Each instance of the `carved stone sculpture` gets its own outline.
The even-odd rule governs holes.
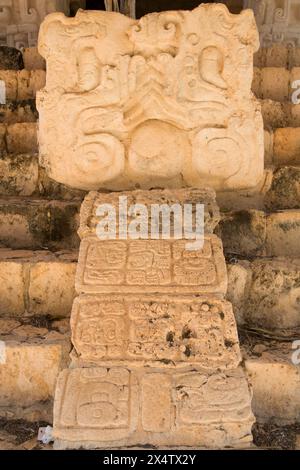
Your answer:
[[[253,66],[253,52],[257,50],[259,41],[252,11],[245,11],[238,15],[231,15],[223,4],[200,6],[192,11],[173,11],[149,14],[137,21],[117,13],[80,11],[75,18],[68,18],[59,13],[48,16],[40,29],[39,51],[47,60],[47,85],[38,95],[38,107],[40,115],[40,160],[52,178],[67,185],[86,190],[108,189],[112,190],[159,187],[210,186],[217,190],[229,190],[256,186],[263,176],[263,128],[260,106],[251,93]]]
[[[244,0],[244,8],[249,8],[253,9],[260,35],[261,47],[267,47],[275,43],[285,43],[296,47],[300,47],[300,5],[299,0]]]
[[[251,442],[251,428],[254,420],[251,408],[251,396],[243,370],[235,320],[231,305],[226,301],[227,275],[221,240],[213,232],[220,219],[214,189],[230,189],[255,186],[262,176],[263,167],[262,120],[259,106],[250,91],[252,76],[252,57],[259,44],[253,13],[247,10],[238,16],[230,14],[224,5],[202,5],[193,11],[176,11],[150,14],[137,21],[116,13],[80,11],[73,20],[59,13],[48,16],[40,29],[39,49],[47,61],[47,84],[37,97],[40,114],[39,135],[41,159],[51,176],[58,181],[79,188],[95,190],[110,189],[119,191],[114,193],[91,191],[81,206],[79,234],[81,241],[76,281],[77,294],[71,314],[72,341],[71,368],[62,372],[58,380],[54,410],[54,434],[57,448],[111,448],[131,446],[247,447]],[[120,198],[144,208],[148,214],[152,205],[179,206],[180,210],[189,204],[204,203],[204,243],[190,251],[188,246],[194,226],[187,231],[184,217],[172,217],[172,228],[184,228],[182,237],[175,236],[174,230],[167,238],[152,237],[153,213],[147,220],[143,237],[129,238],[124,235],[124,218],[119,204]],[[114,207],[112,219],[116,228],[109,239],[100,239],[98,230],[101,217],[99,208]]]
[[[87,196],[81,208],[80,235],[82,239],[77,272],[76,287],[78,295],[74,302],[71,318],[72,340],[74,347],[71,368],[60,375],[55,396],[54,429],[56,448],[111,448],[134,445],[232,447],[247,447],[251,442],[251,429],[253,422],[248,384],[240,365],[241,357],[235,320],[231,304],[223,299],[227,289],[227,275],[221,240],[212,233],[219,219],[219,213],[212,190],[158,190],[108,194],[92,192]],[[187,251],[185,239],[151,240],[99,240],[95,234],[95,228],[100,219],[97,215],[97,208],[102,204],[111,203],[117,210],[119,196],[140,204],[171,204],[175,201],[182,205],[194,201],[205,204],[205,236],[203,249]]]
[[[36,47],[40,24],[48,14],[59,11],[68,15],[70,6],[73,0],[0,0],[0,45],[5,45],[21,49],[27,47]],[[84,7],[86,0],[77,0],[78,6]]]

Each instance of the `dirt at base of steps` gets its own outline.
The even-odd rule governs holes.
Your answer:
[[[22,420],[8,420],[4,418],[0,418],[0,450],[52,450],[52,445],[44,445],[37,441],[37,436],[39,427],[44,427],[50,424],[45,422],[37,422],[33,423]],[[258,449],[271,450],[299,450],[300,424],[296,425],[279,427],[271,423],[255,423],[253,427],[253,438],[254,444]]]

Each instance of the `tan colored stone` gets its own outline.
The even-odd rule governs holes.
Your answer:
[[[154,13],[137,21],[119,14],[103,12],[79,11],[75,18],[65,18],[60,14],[49,15],[41,26],[38,49],[47,61],[47,84],[44,90],[39,92],[37,100],[40,114],[39,135],[41,161],[52,178],[67,185],[86,190],[105,188],[113,190],[160,187],[211,186],[217,189],[234,189],[255,187],[263,176],[263,126],[259,105],[251,93],[253,53],[258,47],[258,37],[253,15],[249,10],[239,15],[231,15],[224,5],[204,5],[190,11]],[[168,33],[163,31],[168,24]]]
[[[274,133],[274,164],[300,164],[300,128],[282,128],[280,129],[276,129]]]
[[[20,326],[20,322],[19,321],[8,318],[0,318],[0,336],[5,335],[12,333],[13,330],[19,326]]]
[[[48,400],[53,397],[56,380],[59,372],[64,364],[62,360],[63,347],[61,343],[53,344],[40,344],[20,343],[16,341],[9,341],[5,343],[5,362],[0,364],[0,407],[7,406],[11,406],[15,404],[25,407],[29,406],[35,402]]]
[[[192,365],[212,370],[234,369],[238,366],[241,360],[235,321],[231,305],[227,302],[218,300],[212,297],[179,297],[172,299],[167,296],[158,295],[154,296],[114,296],[80,296],[74,302],[71,320],[72,336],[72,341],[78,354],[78,360],[81,365],[92,363],[99,365],[122,363],[131,364],[137,363],[141,366],[154,366],[158,361],[170,368],[173,364]]]
[[[31,196],[38,188],[38,159],[28,155],[17,155],[6,156],[0,159],[0,196]]]
[[[232,303],[236,320],[238,324],[244,324],[244,317],[245,301],[247,293],[248,286],[251,281],[252,272],[248,262],[243,262],[243,265],[241,262],[237,264],[231,264],[227,265],[228,277],[228,288],[226,298]]]
[[[16,72],[17,74],[17,81],[18,91],[17,96],[18,100],[36,99],[35,98],[37,91],[41,89],[45,84],[45,79],[46,75],[44,70],[40,70],[30,71],[24,69],[24,70]]]
[[[289,210],[270,214],[267,217],[267,226],[266,249],[267,256],[281,256],[300,257],[300,210]]]
[[[26,153],[34,153],[38,151],[37,134],[37,128],[36,123],[18,123],[7,126],[7,134],[6,138],[7,142],[7,148],[8,152],[16,154],[19,153],[25,154]]]
[[[260,260],[258,259],[250,264],[252,275],[252,281],[247,290],[241,310],[244,322],[251,326],[258,327],[269,330],[275,330],[290,329],[300,327],[299,303],[300,299],[300,290],[299,286],[300,270],[300,264],[298,260],[293,261],[289,260],[275,259]],[[232,283],[232,277],[228,278]],[[230,290],[234,290],[233,284]]]
[[[39,337],[43,338],[47,335],[48,331],[46,328],[43,328],[35,327],[31,325],[23,325],[16,328],[13,333],[18,337],[24,339],[29,339]]]
[[[31,266],[30,270],[29,287],[28,291],[29,301],[29,311],[34,314],[48,314],[55,317],[62,317],[70,315],[73,300],[75,296],[75,289],[74,285],[76,265],[75,263],[52,262],[40,262]]]
[[[300,167],[287,166],[279,168],[274,172],[271,186],[265,197],[265,207],[270,211],[289,209],[296,209],[300,207]]]
[[[263,99],[269,99],[280,102],[287,101],[289,96],[290,72],[284,68],[272,67],[262,68],[261,75],[261,93]]]
[[[273,101],[270,99],[265,99],[261,101],[261,107],[264,125],[265,128],[269,130],[272,129],[284,127],[290,125],[291,120],[290,115],[289,102],[287,107],[284,103]]]
[[[17,261],[2,261],[0,264],[0,296],[1,300],[0,305],[0,315],[4,315],[8,314],[19,315],[23,314],[25,307],[24,303],[25,289],[23,269],[23,264]]]
[[[12,70],[0,70],[0,80],[4,81],[5,85],[6,95],[6,100],[16,100],[17,98],[17,87],[18,89],[17,82],[17,72]]]
[[[251,88],[253,92],[257,98],[263,98],[261,90],[261,69],[254,67],[253,73],[253,77],[252,86]]]
[[[292,424],[300,421],[300,379],[299,368],[291,363],[292,348],[289,357],[281,358],[273,354],[264,353],[260,358],[250,358],[245,361],[245,367],[251,384],[253,389],[253,396],[252,405],[255,416],[261,421],[271,421],[281,425]]]
[[[34,70],[45,70],[46,66],[45,61],[38,52],[37,47],[28,47],[23,50],[23,54],[24,68],[29,71]]]
[[[295,48],[290,48],[286,45],[282,44],[277,44],[275,43],[264,49],[265,53],[266,60],[265,65],[267,67],[282,67],[287,68],[289,64],[290,60],[290,52]]]
[[[6,125],[4,124],[0,124],[0,153],[1,155],[5,154],[7,149],[6,148]]]
[[[216,293],[225,294],[227,287],[227,276],[221,240],[214,235],[206,236],[203,249],[191,251],[186,249],[186,240],[135,240],[121,241],[117,240],[105,241],[95,238],[85,238],[81,243],[76,279],[76,289],[78,293],[154,293],[158,292],[167,294]]]
[[[115,368],[74,369],[63,371],[59,377],[56,393],[54,416],[54,432],[56,439],[56,448],[88,448],[152,444],[153,445],[212,447],[248,446],[251,440],[251,428],[253,421],[247,383],[241,370],[209,375],[197,370],[181,372],[174,372],[169,370],[116,367]]]
[[[268,166],[273,164],[273,152],[274,140],[274,136],[273,131],[269,131],[265,130],[264,133],[264,141],[265,147],[264,145],[265,150],[264,157],[265,166]]]

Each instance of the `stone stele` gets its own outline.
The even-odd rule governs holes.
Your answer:
[[[218,191],[255,187],[263,177],[263,126],[260,106],[251,91],[253,68],[253,54],[259,47],[258,34],[252,9],[237,15],[230,14],[223,4],[204,4],[191,11],[171,11],[150,14],[137,20],[112,12],[79,11],[75,18],[67,18],[61,13],[54,13],[46,17],[41,26],[39,38],[39,51],[47,63],[47,76],[46,87],[38,93],[40,160],[51,178],[66,185],[86,190],[110,189],[114,190],[187,187],[211,187]]]
[[[108,193],[91,192],[85,199],[81,208],[79,233],[82,238],[76,279],[77,297],[74,302],[71,317],[72,340],[74,348],[71,354],[72,364],[70,369],[63,371],[58,380],[54,410],[54,431],[56,449],[77,448],[114,448],[127,446],[216,447],[247,447],[251,442],[251,429],[253,422],[250,391],[243,370],[239,367],[241,360],[236,324],[231,304],[223,299],[227,289],[227,275],[221,240],[212,233],[219,219],[219,212],[212,189],[167,189]],[[95,228],[101,219],[97,210],[102,204],[114,206],[119,219],[119,197],[127,197],[128,204],[144,204],[149,213],[153,204],[171,204],[176,201],[181,207],[188,203],[198,202],[205,205],[205,231],[203,248],[191,251],[187,249],[187,239],[134,239],[99,240],[95,233]]]

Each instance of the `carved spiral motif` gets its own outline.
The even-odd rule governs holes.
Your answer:
[[[119,176],[123,172],[125,160],[124,152],[124,148],[121,142],[114,137],[108,134],[101,134],[94,136],[94,141],[84,143],[76,150],[74,162],[75,167],[79,174],[80,179],[83,180],[85,184],[100,184],[113,179]]]

